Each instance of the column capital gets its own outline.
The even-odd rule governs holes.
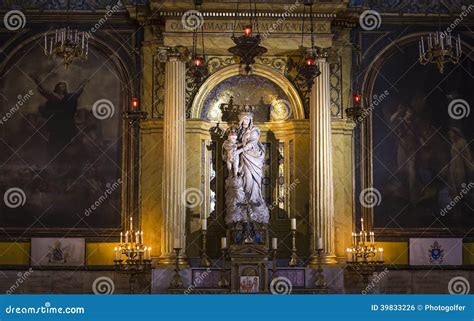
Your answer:
[[[172,47],[159,47],[157,50],[158,58],[160,62],[165,62],[175,60],[179,60],[183,62],[184,62],[188,61],[190,56],[189,51],[187,47],[181,46],[174,46]]]
[[[326,62],[328,62],[329,52],[331,48],[317,48],[317,51],[316,55],[317,61],[321,63]]]

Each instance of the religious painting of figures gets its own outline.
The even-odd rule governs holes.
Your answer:
[[[375,81],[372,102],[377,101],[377,106],[373,104],[373,173],[374,187],[381,197],[379,204],[374,209],[374,227],[403,229],[410,228],[439,228],[462,229],[474,225],[474,170],[473,119],[474,93],[472,86],[474,71],[473,56],[463,55],[460,65],[447,65],[443,74],[433,65],[422,66],[418,62],[418,43],[413,43],[397,51],[385,61]]]
[[[0,84],[0,177],[0,191],[3,202],[0,203],[0,227],[7,229],[41,229],[49,231],[56,229],[73,229],[79,231],[120,227],[121,161],[121,141],[120,94],[121,82],[111,62],[91,47],[87,61],[75,62],[65,69],[61,62],[45,57],[39,45],[34,47],[26,46],[2,65]]]

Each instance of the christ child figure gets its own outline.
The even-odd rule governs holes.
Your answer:
[[[231,173],[236,178],[238,174],[239,164],[239,154],[240,154],[237,150],[240,145],[238,142],[238,135],[236,130],[233,127],[229,132],[227,140],[224,141],[223,146],[223,158],[226,162],[227,168],[229,173]]]

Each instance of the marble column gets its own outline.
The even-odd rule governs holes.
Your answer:
[[[163,137],[164,135],[163,166],[162,205],[163,218],[161,229],[161,255],[158,259],[158,265],[171,265],[175,264],[176,255],[173,249],[178,247],[183,249],[179,258],[180,264],[186,264],[185,247],[185,228],[186,208],[183,199],[186,187],[186,161],[185,128],[186,124],[185,107],[185,83],[186,69],[185,60],[188,56],[186,51],[183,47],[159,48],[158,58],[165,63],[164,110]]]
[[[310,248],[312,252],[310,259],[309,265],[316,265],[318,260],[317,253],[317,242],[318,238],[322,238],[323,253],[322,258],[322,262],[328,264],[336,263],[334,235],[334,210],[333,171],[330,103],[330,69],[329,64],[325,58],[319,58],[317,61],[321,74],[317,77],[311,90],[310,101],[310,124],[311,146],[310,150],[311,166],[310,189],[310,217],[312,228]]]

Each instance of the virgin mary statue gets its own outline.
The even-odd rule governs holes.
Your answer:
[[[250,106],[245,105],[242,109],[239,115],[239,126],[237,130],[237,141],[235,154],[238,159],[239,168],[237,176],[229,175],[226,181],[226,204],[227,210],[226,221],[228,224],[242,222],[254,222],[267,224],[269,220],[269,212],[262,195],[262,170],[264,162],[265,154],[264,146],[259,142],[260,134],[260,129],[253,124],[253,114]]]

